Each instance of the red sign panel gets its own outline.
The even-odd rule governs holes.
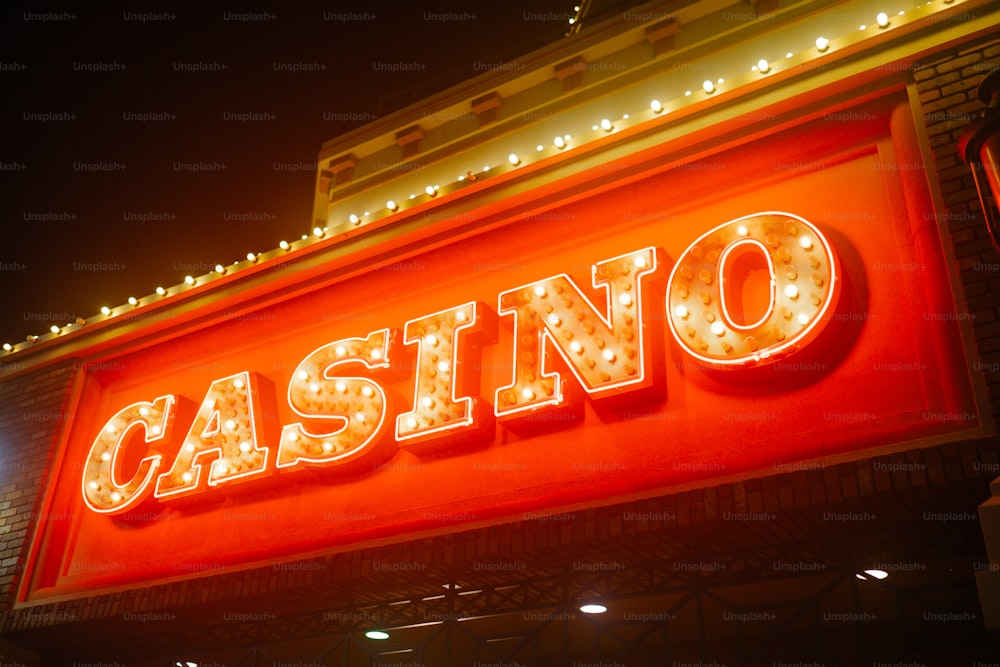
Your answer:
[[[358,544],[528,516],[734,474],[788,470],[806,461],[978,429],[979,425],[937,230],[907,116],[884,100],[841,123],[835,115],[686,164],[662,169],[530,216],[512,215],[504,223],[249,312],[218,313],[212,324],[90,365],[53,475],[21,599],[30,601],[279,561]],[[666,148],[656,146],[635,158],[652,163]]]

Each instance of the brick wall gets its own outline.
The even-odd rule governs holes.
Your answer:
[[[934,156],[934,164],[928,166],[937,176],[946,209],[945,220],[950,233],[981,359],[981,368],[985,373],[994,415],[1000,418],[1000,371],[994,370],[1000,367],[1000,257],[990,243],[981,207],[969,167],[959,159],[957,143],[965,127],[982,112],[983,104],[978,100],[976,89],[986,74],[1000,67],[1000,37],[994,35],[983,41],[944,52],[917,64],[914,73],[928,135]]]
[[[0,383],[0,591],[4,607],[10,607],[23,570],[26,544],[41,502],[41,493],[59,433],[66,420],[68,403],[76,371],[74,362],[55,367],[47,367],[35,372],[23,374]]]

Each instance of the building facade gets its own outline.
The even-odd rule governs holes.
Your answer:
[[[956,142],[983,107],[975,87],[1000,65],[1000,6],[989,2],[858,2],[649,3],[614,14],[558,42],[328,143],[320,151],[312,234],[15,347],[0,357],[2,659],[23,665],[773,665],[990,665],[1000,624],[1000,500],[1000,446],[996,434],[1000,361],[1000,261],[988,238],[971,172],[959,159]]]

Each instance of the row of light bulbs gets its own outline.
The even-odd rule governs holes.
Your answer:
[[[228,267],[218,264],[214,272],[197,278],[191,275],[184,276],[184,286],[193,287],[226,274],[257,263],[263,255],[250,252],[246,256],[246,266],[241,267],[242,261],[235,262]],[[452,188],[486,177],[491,170],[491,165],[484,165],[480,172],[469,171],[457,178]],[[62,327],[53,324],[49,331],[55,336],[74,331],[88,324],[89,320],[79,317],[73,322]],[[774,65],[765,59],[760,59],[750,70],[764,76],[774,71]],[[616,128],[615,123],[606,117],[590,128],[595,132],[612,133]],[[715,81],[705,80],[701,88],[706,95],[713,95],[726,80],[720,78]],[[386,200],[385,213],[372,220],[384,218],[400,210],[400,205],[395,199]],[[553,145],[560,151],[569,147],[572,136],[567,134],[554,137]],[[831,40],[821,36],[816,39],[815,48],[821,55],[830,50]],[[348,216],[348,222],[355,226],[361,226],[371,215],[371,211],[365,211],[361,217],[354,213]],[[885,29],[891,26],[891,19],[884,11],[875,16],[878,29]],[[507,156],[508,170],[522,165],[524,161],[520,155],[512,152]],[[667,109],[659,100],[653,99],[649,106],[654,117],[663,113]],[[171,288],[157,287],[154,292],[160,297],[164,297],[183,288],[181,284]],[[316,226],[313,230],[313,242],[317,242],[329,233],[329,228]],[[424,192],[427,198],[435,198],[439,193],[441,185],[428,185]],[[104,318],[115,317],[118,309],[105,306],[99,311]],[[296,242],[297,249],[310,243],[310,235],[302,235],[300,242]],[[283,239],[279,244],[280,249],[287,252],[294,246]],[[128,306],[137,307],[142,302],[134,296],[127,299]],[[15,346],[8,342],[2,345],[2,349],[8,353],[15,351]],[[41,338],[36,335],[28,335],[27,344],[33,344]],[[693,96],[692,90],[685,90],[684,97]],[[537,145],[536,151],[541,152],[545,150],[545,146]],[[868,25],[860,25],[859,30],[864,31],[868,29]],[[625,113],[620,120],[627,121],[630,117]],[[944,4],[952,4],[955,0],[943,0]],[[785,57],[790,59],[795,54],[788,52]],[[408,199],[415,200],[417,195],[411,194]],[[899,11],[898,15],[903,16],[905,11]]]
[[[606,133],[612,133],[617,127],[609,118],[603,118],[590,129],[595,132],[602,130]],[[722,77],[715,81],[705,80],[701,86],[706,95],[713,95],[725,81]],[[479,174],[471,171],[457,177],[456,182],[475,181],[492,168],[485,164]],[[770,74],[773,68],[771,63],[765,59],[761,59],[749,69],[763,75]],[[567,134],[554,137],[553,145],[561,151],[569,146],[571,135]],[[826,53],[830,47],[830,40],[821,36],[816,39],[815,46],[819,53]],[[347,220],[354,225],[361,225],[372,213],[366,210],[361,216],[351,213]],[[876,23],[880,29],[888,28],[891,24],[888,14],[881,12],[876,17]],[[524,162],[518,153],[509,153],[507,160],[511,167],[518,167]],[[389,214],[398,211],[400,207],[397,200],[391,199],[385,202],[385,209]],[[654,99],[650,103],[650,109],[655,114],[660,114],[666,109],[659,100]],[[432,198],[438,195],[441,185],[427,185],[424,194]],[[323,229],[317,228],[313,232],[318,236],[322,236]],[[544,145],[537,145],[536,151],[541,152],[545,150]],[[686,90],[684,96],[690,98],[693,94],[691,90]],[[631,117],[625,113],[620,119],[627,121]],[[868,25],[861,25],[858,30],[867,31]],[[784,57],[791,58],[795,55],[789,51]],[[419,195],[410,194],[408,199],[413,200]],[[945,0],[946,5],[955,0]],[[902,17],[904,11],[897,13]]]

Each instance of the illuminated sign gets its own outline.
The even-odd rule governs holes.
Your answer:
[[[106,422],[92,443],[81,481],[85,503],[94,512],[121,515],[151,496],[164,502],[289,470],[357,466],[392,430],[399,445],[418,451],[484,433],[493,426],[477,393],[481,378],[469,362],[474,346],[495,339],[496,320],[483,304],[470,302],[408,321],[403,332],[387,329],[326,343],[307,355],[294,371],[286,393],[289,407],[303,420],[274,429],[264,415],[277,413],[268,379],[246,371],[215,380],[187,420],[178,417],[185,399],[170,394],[122,408]],[[727,369],[755,367],[771,363],[805,347],[819,332],[837,303],[838,263],[831,244],[817,227],[790,212],[765,212],[730,221],[701,236],[681,254],[666,284],[670,328],[681,351],[704,363]],[[567,378],[554,369],[548,355],[558,354],[579,386],[595,399],[657,387],[663,378],[652,362],[655,325],[644,316],[650,311],[650,284],[661,274],[663,251],[648,247],[593,264],[592,287],[604,296],[604,303],[597,307],[565,273],[499,293],[499,314],[513,319],[512,378],[495,390],[494,417],[508,423],[543,410],[568,409]],[[392,371],[403,344],[417,347],[412,406],[395,414],[387,390],[377,379],[378,371]],[[139,465],[125,466],[138,434],[144,448]],[[187,435],[177,437],[189,421]]]
[[[711,495],[713,480],[764,477],[804,468],[828,477],[835,463],[984,434],[959,320],[934,209],[922,174],[898,166],[921,160],[905,93],[893,93],[856,106],[859,122],[807,121],[717,152],[709,169],[672,168],[670,143],[650,145],[629,158],[637,171],[594,168],[587,177],[518,182],[508,196],[443,200],[401,211],[379,231],[276,258],[214,291],[141,307],[134,315],[147,318],[82,349],[65,427],[60,431],[18,599],[27,604],[186,578],[482,526],[509,526],[524,518],[664,495],[669,489],[705,487],[705,517],[731,502]],[[747,491],[747,508],[779,502],[766,482],[761,493]]]

